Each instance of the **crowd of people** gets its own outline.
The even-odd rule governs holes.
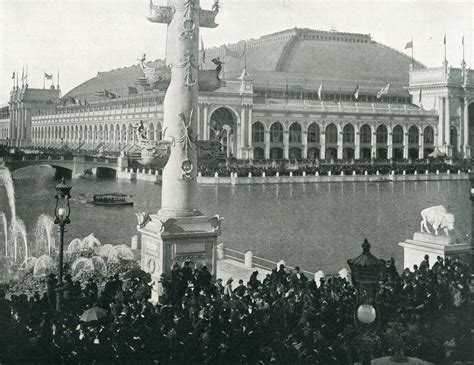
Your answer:
[[[343,173],[346,175],[352,175],[354,171],[359,175],[367,174],[374,175],[378,172],[383,175],[391,173],[402,174],[404,170],[406,174],[411,175],[415,173],[423,174],[427,171],[432,174],[437,172],[444,173],[449,170],[452,174],[460,171],[464,173],[468,172],[472,168],[470,160],[457,161],[452,163],[447,163],[441,160],[437,161],[431,161],[421,160],[419,161],[403,161],[393,162],[385,161],[363,162],[321,162],[317,161],[295,162],[286,161],[278,163],[274,161],[270,161],[266,163],[258,162],[251,164],[247,162],[243,163],[224,163],[226,162],[202,164],[199,166],[199,170],[203,176],[215,176],[215,173],[222,177],[228,177],[233,173],[240,177],[248,177],[250,172],[254,177],[261,176],[265,173],[265,176],[274,176],[278,173],[281,176],[289,176],[291,172],[295,176],[301,176],[304,172],[308,175],[328,175],[329,171],[333,175],[339,175]]]
[[[232,278],[214,280],[207,268],[195,269],[191,263],[173,266],[172,271],[162,277],[161,284],[163,291],[158,304],[149,302],[152,284],[148,276],[135,276],[123,281],[119,276],[109,277],[102,289],[91,279],[79,285],[66,278],[61,312],[55,311],[55,276],[49,276],[47,290],[43,293],[4,296],[9,288],[0,290],[0,363],[19,362],[45,363],[86,362],[154,363],[253,364],[352,364],[358,361],[361,352],[368,346],[373,357],[392,355],[399,352],[437,363],[473,360],[474,299],[469,265],[460,261],[438,258],[431,269],[428,256],[419,266],[398,273],[392,260],[387,261],[384,278],[380,282],[374,304],[377,314],[377,325],[371,329],[369,345],[364,326],[359,325],[354,315],[357,304],[356,289],[347,279],[338,277],[316,281],[307,277],[297,268],[288,272],[283,265],[262,278],[256,270],[246,283],[234,284]],[[92,321],[80,316],[85,310],[93,311],[98,317]]]

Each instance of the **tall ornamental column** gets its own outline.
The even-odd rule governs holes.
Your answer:
[[[170,156],[168,162],[163,170],[161,216],[191,216],[193,211],[197,169],[197,152],[195,146],[197,127],[198,70],[199,50],[199,19],[200,9],[198,0],[174,0],[172,4],[174,8],[174,13],[168,25],[166,52],[166,63],[171,69],[171,82],[165,94],[163,105],[164,111],[163,134],[163,140],[170,142]]]
[[[215,276],[217,263],[215,251],[216,241],[220,233],[220,224],[222,220],[219,216],[207,217],[196,208],[195,204],[197,169],[197,144],[198,94],[199,26],[212,28],[217,26],[214,21],[219,6],[214,5],[214,11],[201,10],[199,0],[168,0],[168,6],[155,6],[151,3],[149,21],[167,24],[166,63],[171,70],[171,80],[164,97],[163,108],[162,144],[167,146],[169,156],[162,173],[161,208],[157,214],[138,213],[137,217],[141,243],[141,264],[143,269],[151,274],[152,280],[158,283],[162,273],[169,272],[174,265],[182,266],[186,262],[191,262],[199,269],[205,267]],[[203,126],[207,124],[208,105],[205,103]],[[158,288],[154,287],[153,296],[157,300]]]

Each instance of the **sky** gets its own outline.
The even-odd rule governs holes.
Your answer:
[[[139,63],[136,59],[145,53],[148,60],[162,59],[164,55],[166,29],[164,25],[148,22],[145,17],[149,11],[149,0],[0,0],[0,105],[4,105],[8,100],[12,84],[12,71],[28,67],[28,83],[30,87],[43,88],[43,71],[54,74],[54,83],[59,69],[61,90],[64,94],[81,83],[95,76],[98,71],[106,71]],[[465,36],[465,56],[468,67],[473,64],[474,2],[470,0],[372,0],[334,0],[330,1],[310,0],[220,0],[221,8],[216,20],[219,25],[216,29],[201,29],[201,34],[206,48],[253,38],[295,27],[348,32],[370,34],[375,41],[410,54],[410,49],[404,50],[405,44],[413,38],[415,58],[429,67],[440,66],[444,56],[443,36],[446,32],[447,44],[447,58],[452,67],[459,67],[462,59],[461,38]],[[208,10],[212,7],[213,0],[201,0],[201,7]],[[154,0],[155,4],[165,5],[166,0]]]

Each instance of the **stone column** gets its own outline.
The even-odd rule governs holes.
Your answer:
[[[252,148],[252,125],[253,121],[252,119],[253,109],[252,105],[249,105],[249,111],[248,128],[248,147]]]
[[[375,130],[371,130],[371,158],[374,159],[377,157],[377,153],[376,132]]]
[[[443,148],[444,144],[444,125],[445,113],[444,102],[444,98],[440,97],[438,99],[438,141],[438,146],[439,148]]]
[[[165,95],[163,105],[163,140],[169,143],[170,154],[162,175],[162,204],[158,214],[150,215],[150,220],[143,222],[138,228],[141,241],[141,260],[142,268],[151,274],[153,280],[158,283],[161,273],[169,272],[175,263],[179,266],[190,260],[199,268],[206,266],[215,278],[217,264],[215,250],[217,237],[220,233],[220,223],[223,219],[218,216],[205,217],[194,204],[197,173],[197,148],[196,144],[198,104],[199,27],[204,26],[212,28],[217,26],[214,19],[218,12],[201,10],[199,0],[168,0],[168,6],[156,6],[150,4],[152,11],[148,19],[153,22],[167,24],[166,56],[166,64],[171,70],[171,80]],[[207,123],[207,105],[203,124]],[[157,295],[156,289],[152,295]]]
[[[247,132],[246,125],[247,122],[246,117],[247,106],[245,105],[242,106],[241,115],[241,128],[240,132],[241,142],[241,148],[247,147],[246,146],[246,138],[248,134]]]
[[[444,141],[447,146],[450,146],[451,139],[450,136],[450,113],[449,96],[446,97],[445,108],[445,125],[444,123],[445,131],[445,141]]]
[[[404,128],[404,136],[403,153],[403,157],[404,159],[408,159],[409,141],[408,134],[406,130],[406,128]]]
[[[303,150],[302,157],[303,159],[307,159],[308,151],[308,131],[306,130],[305,129],[302,133],[302,138]]]
[[[337,127],[337,159],[342,159],[343,157],[343,134],[341,130],[339,124]]]
[[[210,134],[209,135],[210,126],[209,128],[208,112],[209,106],[208,104],[204,104],[204,108],[203,123],[204,138],[205,140],[209,140]]]
[[[325,159],[326,146],[325,145],[325,131],[323,128],[320,133],[320,159]]]
[[[418,157],[419,159],[423,159],[424,157],[424,135],[422,131],[419,136],[419,152]]]
[[[359,160],[360,158],[360,134],[359,127],[357,126],[355,126],[354,131],[354,146],[355,144],[354,158],[355,160]]]
[[[284,130],[283,133],[284,155],[284,159],[289,159],[289,132],[288,130]]]
[[[172,2],[175,10],[172,18],[168,25],[166,56],[166,64],[171,67],[171,82],[165,94],[163,105],[164,111],[163,131],[166,131],[163,139],[171,142],[169,159],[163,170],[162,191],[162,203],[159,216],[189,216],[193,214],[197,164],[197,155],[194,142],[197,116],[197,102],[198,92],[197,88],[199,48],[198,44],[200,19],[199,1],[176,0]]]
[[[199,140],[203,140],[202,125],[202,119],[201,115],[202,111],[202,108],[200,103],[198,103],[197,109],[198,107],[197,118],[197,130],[198,138]],[[158,141],[158,138],[157,139]]]
[[[265,159],[270,159],[270,130],[265,130],[264,133],[264,141],[265,155]]]
[[[387,157],[390,161],[393,157],[393,132],[390,127],[390,130],[388,130],[387,143],[388,141]]]
[[[469,158],[470,156],[469,135],[469,101],[468,97],[465,97],[464,100],[463,111],[464,109],[463,116],[463,121],[460,122],[463,123],[463,148],[464,158]]]

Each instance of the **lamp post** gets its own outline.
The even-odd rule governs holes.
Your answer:
[[[61,310],[62,298],[63,292],[62,294],[63,262],[63,254],[65,225],[70,223],[70,202],[69,204],[71,186],[66,185],[64,177],[62,178],[60,183],[56,187],[56,193],[55,197],[56,201],[55,212],[55,218],[54,223],[59,225],[60,235],[59,261],[58,266],[58,287],[56,291],[56,310],[59,311]]]
[[[362,254],[355,258],[347,261],[349,267],[351,271],[352,282],[356,290],[356,298],[355,321],[356,325],[364,331],[361,342],[368,343],[369,337],[369,331],[375,327],[375,322],[378,316],[375,306],[376,296],[379,285],[379,282],[382,277],[384,265],[382,261],[370,253],[370,245],[366,238],[362,245],[363,250]],[[361,355],[361,361],[362,365],[370,365],[370,350],[366,349],[370,346],[365,346]]]

